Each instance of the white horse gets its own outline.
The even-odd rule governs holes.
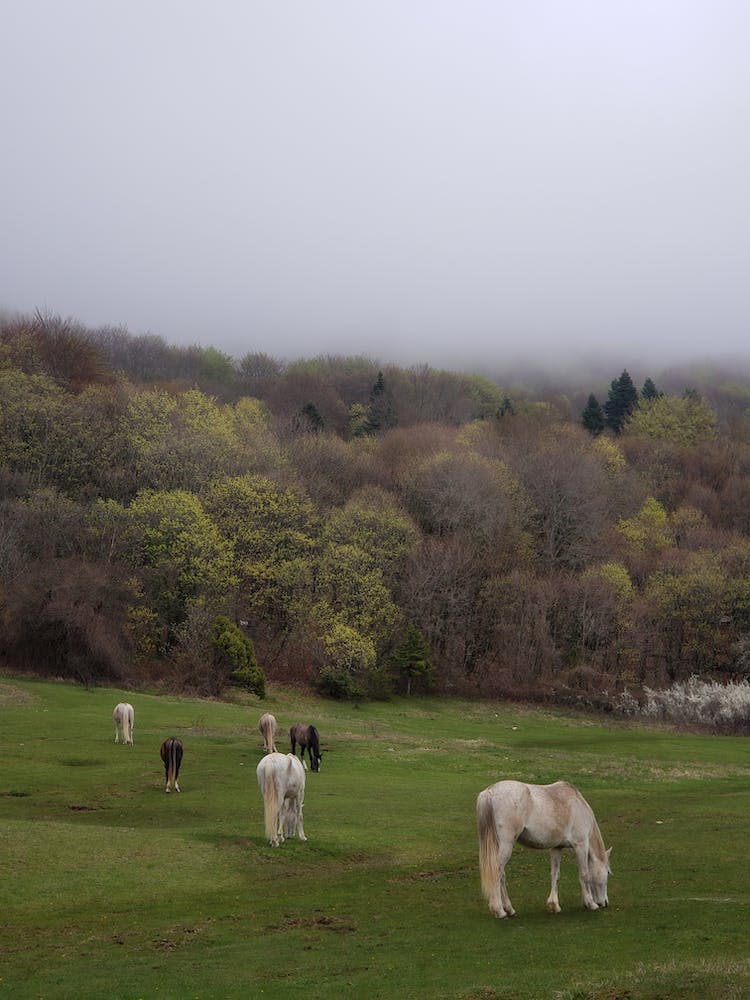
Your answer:
[[[118,703],[113,710],[113,718],[115,725],[115,743],[121,742],[119,738],[121,733],[123,744],[128,744],[133,745],[134,711],[133,706],[129,703]]]
[[[551,850],[551,888],[547,903],[549,912],[559,913],[558,886],[562,848],[570,847],[575,851],[584,905],[589,911],[608,906],[607,883],[610,872],[609,859],[611,848],[605,851],[603,839],[592,809],[578,790],[567,782],[561,781],[548,785],[535,785],[513,780],[505,780],[495,783],[478,794],[477,801],[477,817],[479,841],[479,859],[482,890],[492,913],[501,918],[515,915],[506,887],[505,868],[516,841],[530,848]]]
[[[263,738],[264,750],[267,752],[276,752],[277,748],[275,743],[275,739],[277,731],[277,721],[273,715],[269,713],[265,713],[260,717],[258,729]]]
[[[262,758],[257,767],[257,775],[259,786],[264,802],[264,813],[265,833],[272,847],[276,847],[287,838],[297,833],[301,841],[308,840],[304,834],[302,813],[304,802],[305,780],[305,770],[294,755],[271,752]]]

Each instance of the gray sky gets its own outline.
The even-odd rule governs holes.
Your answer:
[[[124,325],[133,333],[158,333],[172,343],[214,345],[238,357],[255,349],[283,358],[338,352],[409,363],[456,364],[605,353],[633,365],[642,351],[658,359],[750,353],[750,58],[750,4],[743,0],[115,0],[4,0],[0,65],[0,308],[70,315],[89,326]]]

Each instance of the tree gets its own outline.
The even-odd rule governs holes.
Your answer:
[[[390,392],[386,388],[383,372],[379,372],[370,394],[366,427],[368,433],[376,433],[396,425],[397,420]]]
[[[621,432],[638,402],[638,394],[628,370],[624,370],[619,378],[612,381],[607,400],[604,405],[604,413],[607,426],[617,434]]]
[[[408,623],[403,641],[394,654],[394,661],[400,675],[406,679],[407,695],[411,694],[413,680],[421,680],[428,681],[433,671],[427,644],[420,630],[412,624]]]
[[[290,575],[287,569],[289,564],[311,558],[316,521],[311,503],[301,490],[281,487],[268,477],[249,475],[215,481],[205,494],[204,505],[232,549],[233,569],[239,580],[238,596],[240,617],[252,617],[257,628],[263,620],[271,631],[283,629],[288,613],[286,592]]]
[[[581,418],[581,422],[585,429],[594,436],[598,435],[604,430],[606,425],[604,412],[596,396],[592,392],[588,398],[586,406],[582,412]]]
[[[215,523],[195,496],[184,491],[159,492],[146,490],[137,495],[128,509],[130,547],[127,557],[140,573],[144,586],[144,603],[157,613],[170,642],[172,630],[184,620],[189,609],[195,602],[203,602],[210,608],[222,608],[233,595],[237,585],[230,543],[222,537]]]
[[[666,395],[660,395],[643,404],[633,415],[628,425],[628,433],[645,437],[660,441],[667,441],[686,446],[691,446],[714,438],[716,431],[716,416],[711,406],[697,393],[687,391],[681,397]]]
[[[647,377],[641,390],[641,397],[645,400],[652,400],[658,398],[661,394],[657,389],[655,384],[651,378]]]
[[[238,685],[254,693],[262,700],[265,696],[265,677],[257,662],[253,643],[249,636],[245,635],[237,625],[225,616],[220,616],[215,620],[213,639],[213,645],[218,663],[227,665],[231,671],[231,679]]]
[[[419,534],[415,525],[391,494],[377,487],[368,487],[359,491],[342,507],[333,510],[326,520],[321,532],[321,540],[326,543],[355,546],[369,557],[373,566],[381,570],[387,583],[393,586],[402,576],[404,564],[408,554],[418,544]]]

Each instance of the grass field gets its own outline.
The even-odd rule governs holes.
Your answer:
[[[462,998],[466,1000],[649,1000],[750,997],[750,867],[747,862],[750,807],[750,742],[742,738],[701,736],[506,705],[417,698],[353,706],[274,689],[262,704],[250,696],[234,703],[189,700],[0,677],[0,998],[366,998]],[[517,847],[507,872],[517,917],[496,921],[480,896],[474,811],[477,792],[504,776],[542,783],[564,777],[578,786],[593,807],[608,846],[613,846],[608,910],[588,912],[582,908],[574,857],[565,851],[560,889],[561,915],[548,915],[549,856]],[[265,709],[276,714],[284,733],[295,720],[316,723],[325,749],[321,773],[307,775],[304,844],[294,840],[272,850],[263,838],[262,804],[254,772],[263,750],[256,722]],[[168,734],[183,738],[182,794],[164,795],[159,745]],[[120,699],[135,706],[135,746],[115,746],[111,710]]]

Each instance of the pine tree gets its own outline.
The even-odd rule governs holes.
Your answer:
[[[641,391],[641,397],[645,400],[652,400],[658,398],[662,395],[657,389],[655,384],[649,376],[645,381]]]
[[[604,429],[606,425],[605,421],[604,412],[595,395],[591,393],[588,398],[586,406],[582,412],[581,417],[581,422],[585,429],[589,431],[593,436],[599,435]]]
[[[390,395],[387,390],[383,374],[380,370],[370,395],[366,427],[367,433],[375,433],[393,426],[397,423]]]
[[[638,393],[627,370],[623,370],[620,378],[612,381],[607,400],[604,405],[604,412],[606,424],[617,434],[621,432],[631,414],[637,405],[638,401]]]
[[[395,653],[395,661],[401,675],[407,680],[407,695],[411,694],[412,680],[421,678],[425,680],[429,679],[432,669],[427,643],[421,632],[416,626],[408,624],[404,641]]]

